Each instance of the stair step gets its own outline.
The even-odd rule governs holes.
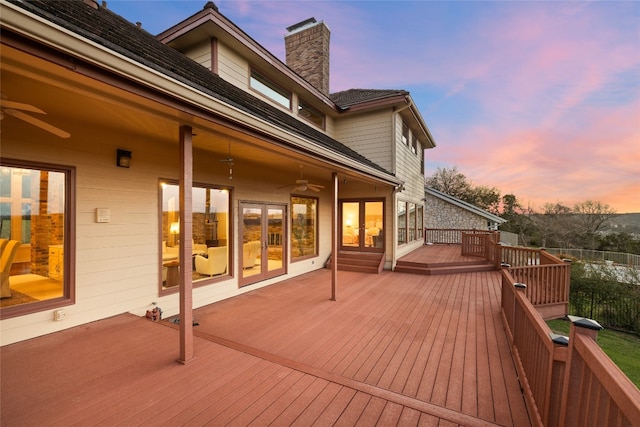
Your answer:
[[[492,263],[485,262],[461,263],[452,263],[434,264],[430,265],[410,262],[398,262],[394,271],[399,272],[418,274],[431,275],[458,274],[463,273],[489,271],[496,270]]]
[[[348,252],[341,252],[338,254],[337,265],[337,269],[344,271],[353,271],[376,274],[379,273],[379,267],[381,264],[384,254],[380,253],[370,253]],[[332,268],[333,257],[327,262],[326,268]]]

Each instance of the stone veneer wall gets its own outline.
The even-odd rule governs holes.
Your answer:
[[[448,229],[473,229],[484,230],[488,229],[488,223],[487,219],[428,194],[427,193],[425,205],[425,228]]]

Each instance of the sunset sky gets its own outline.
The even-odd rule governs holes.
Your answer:
[[[568,205],[587,200],[601,201],[620,213],[640,211],[640,1],[613,2],[427,1],[215,1],[221,13],[284,62],[284,38],[286,27],[313,16],[331,29],[331,92],[353,88],[408,89],[438,145],[426,154],[426,175],[431,175],[437,167],[456,168],[475,184],[499,188],[501,194],[514,193],[522,204],[540,210],[544,203],[561,203]],[[108,0],[108,8],[133,22],[140,21],[146,30],[155,35],[202,9],[206,0],[160,1]]]

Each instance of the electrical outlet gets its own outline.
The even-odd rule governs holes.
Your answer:
[[[59,309],[54,311],[54,321],[60,321],[65,319],[66,317],[66,311],[63,309]]]

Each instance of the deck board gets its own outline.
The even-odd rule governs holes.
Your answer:
[[[175,363],[179,353],[177,326],[169,322],[154,323],[132,315],[123,315],[53,334],[0,348],[1,425],[138,425],[151,423],[165,425],[368,425],[530,425],[500,315],[500,273],[486,272],[430,276],[385,271],[377,275],[353,272],[339,272],[338,301],[330,301],[330,271],[319,270],[193,311],[199,325],[194,328],[195,359],[186,365]],[[416,259],[433,259],[437,249],[445,251],[436,258],[451,261],[457,257],[451,246],[433,245],[410,255]]]

